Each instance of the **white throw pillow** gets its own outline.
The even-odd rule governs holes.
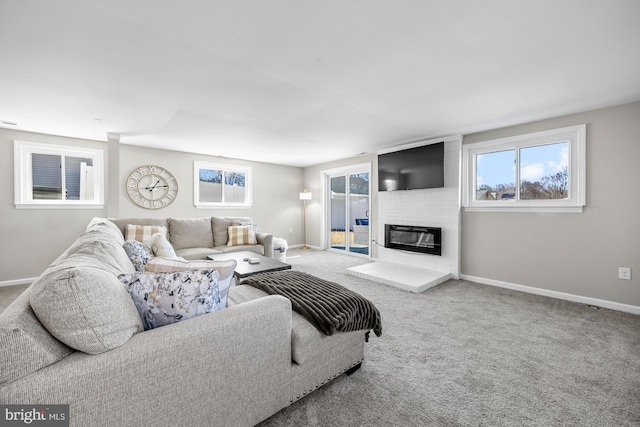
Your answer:
[[[151,246],[151,250],[154,255],[158,257],[178,258],[177,254],[172,246],[165,236],[159,233],[153,235]]]

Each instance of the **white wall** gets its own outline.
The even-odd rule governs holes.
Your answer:
[[[0,128],[0,237],[0,254],[0,283],[4,282],[36,277],[82,232],[92,217],[106,215],[106,209],[16,209],[14,203],[14,164],[13,141],[20,140],[32,142],[85,147],[105,150],[105,163],[107,158],[106,152],[107,143],[11,130]]]
[[[371,257],[393,262],[419,265],[423,267],[450,273],[455,277],[459,276],[460,220],[459,188],[460,162],[460,142],[458,137],[448,139],[445,145],[445,187],[436,189],[384,192],[378,192],[377,161],[377,154],[369,154],[306,168],[304,174],[306,187],[314,193],[314,199],[307,204],[308,243],[313,246],[322,247],[323,229],[322,171],[336,169],[371,162],[371,207],[370,218],[371,238],[376,241],[371,246]],[[434,256],[384,248],[384,223],[442,227],[443,231],[443,256]]]
[[[378,192],[377,200],[378,210],[377,236],[380,244],[384,245],[384,224],[442,227],[442,256],[414,253],[381,247],[378,250],[378,258],[385,261],[415,265],[452,274],[456,279],[459,275],[460,211],[460,194],[459,187],[460,165],[460,138],[453,138],[445,142],[445,186],[441,188],[383,192]]]
[[[464,144],[586,123],[587,134],[586,206],[582,214],[500,213],[462,212],[462,273],[470,276],[636,306],[640,306],[640,202],[638,191],[640,155],[640,102],[629,104],[465,136]],[[632,267],[632,281],[626,281],[617,279],[619,266]]]
[[[465,136],[464,144],[584,123],[587,123],[587,205],[583,214],[463,213],[461,232],[461,273],[465,275],[640,306],[640,219],[640,199],[636,198],[640,155],[640,102]],[[254,172],[254,207],[248,210],[210,211],[193,208],[193,160],[235,163],[239,161],[206,156],[120,145],[119,165],[107,165],[107,170],[118,175],[120,216],[196,217],[221,214],[253,216],[262,231],[269,231],[293,244],[302,244],[302,208],[297,195],[305,185],[315,198],[307,204],[308,244],[320,247],[322,236],[322,202],[319,197],[322,188],[320,170],[372,162],[372,210],[370,216],[373,238],[383,243],[383,221],[379,220],[378,205],[402,203],[403,194],[378,194],[374,155],[367,155],[302,169],[253,162]],[[13,139],[106,149],[106,143],[0,129],[0,164],[3,181],[0,185],[0,231],[1,239],[0,283],[36,276],[70,244],[93,216],[106,216],[106,210],[16,210],[13,204]],[[145,163],[164,164],[179,178],[181,187],[178,200],[172,205],[160,211],[148,211],[133,205],[124,191],[123,182],[134,167]],[[409,191],[404,220],[424,222],[425,217],[411,218],[413,203],[422,203],[427,210],[439,211],[442,200],[453,198],[446,189]],[[617,280],[618,266],[632,267],[632,281]],[[376,257],[380,248],[373,245],[371,254]],[[429,218],[446,225],[445,218]],[[445,251],[455,245],[445,242]]]
[[[176,201],[165,208],[158,210],[148,210],[135,205],[124,191],[119,192],[120,217],[138,217],[142,216],[165,217],[179,217],[190,218],[212,216],[250,216],[258,226],[259,231],[269,232],[278,237],[285,238],[289,244],[301,244],[303,239],[302,232],[302,207],[299,201],[299,193],[302,187],[303,168],[194,154],[174,151],[152,149],[120,144],[120,158],[119,181],[123,184],[133,169],[143,164],[154,164],[167,168],[178,179],[179,189]],[[253,185],[252,197],[254,205],[250,208],[224,208],[204,209],[194,207],[194,161],[202,161],[252,167]],[[290,235],[289,229],[294,230]]]
[[[93,217],[205,217],[214,215],[221,216],[251,216],[259,227],[259,231],[272,232],[275,236],[286,238],[291,245],[302,244],[302,208],[297,196],[302,186],[303,168],[198,155],[173,151],[161,150],[109,143],[10,130],[0,128],[0,164],[3,181],[0,185],[0,231],[2,238],[0,242],[0,285],[9,284],[38,276],[48,265],[72,243]],[[105,182],[109,185],[116,185],[116,192],[106,188],[105,194],[118,200],[105,200],[105,209],[16,209],[13,202],[13,143],[15,139],[35,142],[96,148],[105,150],[106,172]],[[195,209],[193,201],[193,160],[246,165],[253,167],[253,207],[244,209]],[[179,184],[179,193],[175,202],[166,208],[155,210],[144,209],[132,203],[124,188],[126,178],[134,168],[144,164],[155,164],[166,167],[176,176]],[[108,156],[108,147],[118,152],[118,156]]]
[[[640,202],[636,188],[640,180],[637,170],[640,159],[640,102],[629,104],[464,136],[464,144],[587,123],[587,204],[583,214],[545,214],[461,212],[459,235],[460,275],[500,282],[635,306],[640,306]],[[372,161],[372,237],[383,244],[385,221],[400,223],[414,222],[418,225],[442,225],[445,232],[450,216],[455,224],[456,210],[439,214],[441,207],[458,198],[446,189],[419,190],[397,193],[377,193],[375,154],[305,168],[304,179],[306,187],[319,195],[321,190],[320,171]],[[320,246],[322,239],[322,202],[316,197],[307,207],[309,245]],[[619,266],[632,267],[632,281],[617,279]],[[373,256],[382,259],[394,253],[375,245],[371,248]],[[434,216],[425,224],[426,217],[416,214],[415,205],[421,205]],[[439,266],[436,259],[431,268],[455,268],[455,264]],[[445,252],[456,244],[445,241]],[[412,260],[404,255],[398,255],[397,261]],[[383,206],[392,207],[390,212],[385,212]],[[445,256],[439,262],[447,263]]]

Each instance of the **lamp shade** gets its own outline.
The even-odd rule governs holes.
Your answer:
[[[311,200],[312,198],[312,194],[313,193],[304,191],[305,192],[300,192],[300,197],[299,195],[300,200]]]

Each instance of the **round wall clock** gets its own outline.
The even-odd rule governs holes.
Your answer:
[[[170,205],[175,199],[178,192],[178,184],[176,178],[168,171],[164,168],[154,165],[144,165],[133,170],[127,179],[126,186],[128,195],[135,204],[147,209],[158,209]]]

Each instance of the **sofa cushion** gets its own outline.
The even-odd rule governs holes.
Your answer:
[[[0,385],[15,380],[61,360],[75,351],[52,336],[37,319],[29,303],[31,289],[27,288],[16,300],[0,314],[0,367]]]
[[[216,269],[208,270],[168,272],[146,272],[120,275],[119,279],[131,296],[141,319],[145,330],[153,329],[197,316],[215,311],[222,308],[218,285],[219,274]]]
[[[150,247],[153,241],[154,235],[157,233],[159,233],[166,237],[167,235],[167,228],[163,226],[146,225],[142,225],[128,224],[126,229],[126,233],[125,240],[134,240],[142,242],[145,246]]]
[[[320,342],[322,333],[319,331],[303,317],[294,311],[291,311],[291,359],[300,365],[307,361],[310,357],[316,355],[314,351],[323,351],[317,347]],[[234,286],[229,292],[229,300],[228,305],[231,306],[244,303],[252,300],[269,296],[266,292],[248,285]]]
[[[172,258],[176,258],[178,257],[174,249],[170,243],[165,236],[160,233],[153,234],[151,245],[151,251],[155,256]]]
[[[249,217],[220,217],[215,216],[211,217],[213,233],[214,247],[225,246],[227,245],[229,240],[228,233],[228,227],[239,224],[233,222],[242,222],[248,224],[252,224],[252,219]]]
[[[65,253],[65,256],[58,259],[56,265],[59,266],[65,265],[66,267],[87,265],[106,270],[117,276],[119,274],[125,272],[134,272],[135,268],[124,250],[123,246],[119,244],[111,238],[95,230],[91,230],[82,234],[71,246]]]
[[[248,251],[253,252],[260,255],[265,255],[265,249],[263,245],[258,244],[254,245],[229,246],[226,245],[219,247],[213,249],[218,250],[222,253],[230,253],[235,252]]]
[[[253,245],[257,244],[254,226],[252,225],[243,225],[239,226],[232,226],[228,227],[228,237],[229,239],[227,245],[230,246],[249,245]]]
[[[223,253],[223,251],[213,248],[207,248],[195,247],[193,248],[185,248],[176,250],[176,254],[180,257],[184,258],[188,260],[205,260],[209,256]]]
[[[250,301],[270,295],[265,292],[251,286],[243,285],[239,285],[234,287],[230,290],[228,298],[229,300],[228,305],[231,306],[244,303]]]
[[[226,260],[216,261],[204,260],[188,261],[179,259],[175,259],[156,257],[149,261],[146,266],[146,270],[152,272],[165,272],[195,270],[207,270],[214,269],[218,271],[219,276],[218,285],[220,296],[219,308],[223,308],[227,306],[227,297],[237,262],[234,260]]]
[[[122,244],[125,252],[131,261],[136,271],[140,272],[144,271],[146,263],[154,256],[141,242],[135,241],[127,241]]]
[[[118,227],[111,221],[107,219],[98,217],[94,217],[89,223],[86,228],[86,231],[97,230],[113,238],[116,243],[122,245],[124,242],[124,236]]]
[[[135,306],[115,275],[102,269],[90,267],[71,267],[52,271],[40,277],[31,285],[30,304],[37,317],[47,330],[55,337],[72,348],[91,354],[98,354],[120,346],[130,339],[134,334],[142,330],[142,325]]]
[[[211,218],[192,218],[182,219],[170,218],[169,225],[171,239],[170,241],[175,250],[179,249],[196,247],[213,248],[213,238],[212,223]]]

